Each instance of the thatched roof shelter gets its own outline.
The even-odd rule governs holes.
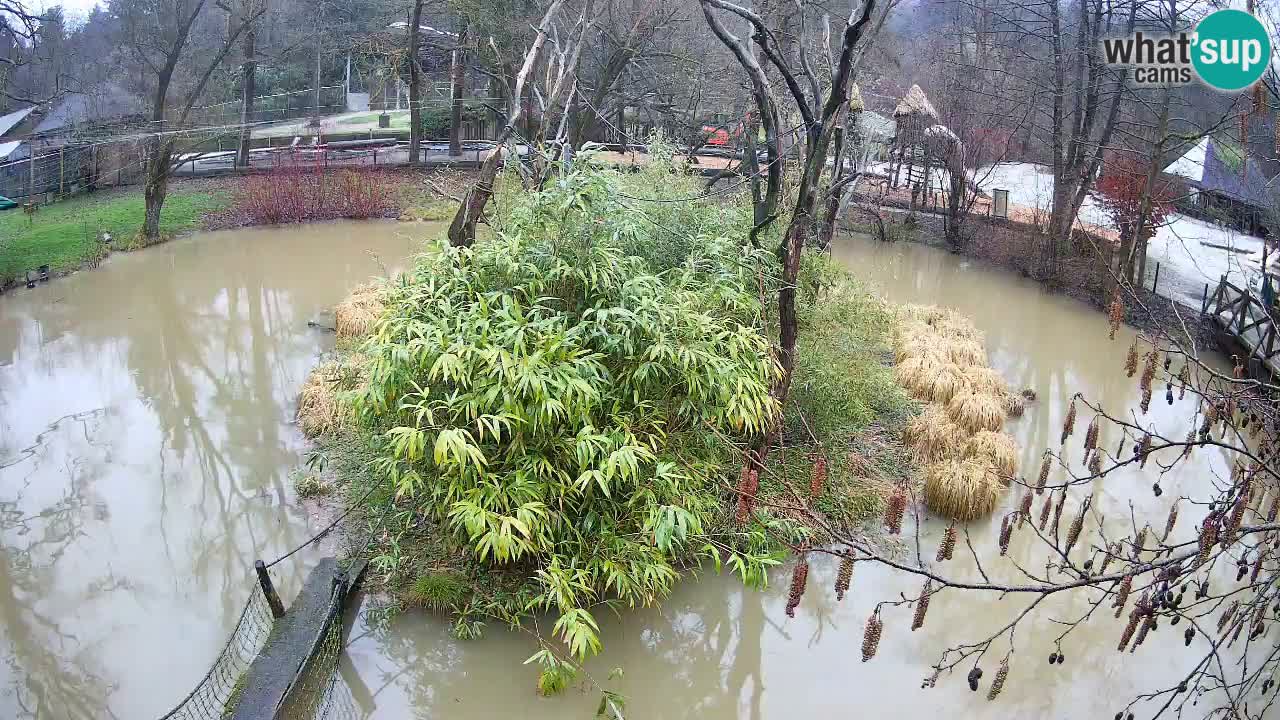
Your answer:
[[[895,108],[894,115],[895,119],[910,118],[922,120],[927,119],[932,122],[939,120],[937,113],[918,84],[912,86]]]

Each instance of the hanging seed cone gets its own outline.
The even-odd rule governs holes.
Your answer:
[[[1087,454],[1093,450],[1097,445],[1099,433],[1099,417],[1095,415],[1088,428],[1086,434],[1084,444],[1085,453]]]
[[[877,612],[873,612],[866,623],[862,648],[862,661],[867,662],[875,656],[883,629],[883,624],[879,617]]]
[[[1132,589],[1133,575],[1126,575],[1118,584],[1115,598],[1112,606],[1116,608],[1115,618],[1119,618],[1122,613]]]
[[[993,680],[987,696],[988,701],[994,701],[1001,693],[1009,672],[1009,661],[1007,656],[1002,662]]]
[[[1144,467],[1150,451],[1151,441],[1151,437],[1150,433],[1145,433],[1139,442],[1135,447],[1134,451],[1135,457],[1139,459],[1139,466]]]
[[[1147,355],[1147,359],[1140,380],[1140,388],[1145,392],[1150,393],[1151,385],[1156,373],[1158,358],[1158,352],[1154,347]]]
[[[843,599],[850,586],[854,568],[854,562],[852,558],[844,557],[841,561],[837,577],[835,588],[836,596],[838,601]]]
[[[1113,559],[1119,552],[1119,548],[1117,543],[1109,543],[1105,549],[1103,561],[1100,570],[1100,574],[1106,574],[1107,569]]]
[[[931,592],[931,581],[926,579],[920,598],[916,604],[915,611],[911,628],[913,632],[923,626],[929,605]]]
[[[785,609],[787,617],[794,617],[794,612],[797,607],[806,588],[809,568],[809,564],[807,559],[800,562],[793,571],[787,604]]]
[[[1096,476],[1100,476],[1102,472],[1102,465],[1101,450],[1095,450],[1090,457],[1088,465],[1088,469],[1091,475]]]
[[[1009,548],[1013,526],[1009,515],[1005,515],[1003,519],[999,535],[999,539],[1000,555],[1003,556],[1007,554]]]
[[[1136,373],[1138,361],[1138,357],[1137,338],[1135,337],[1129,349],[1126,359],[1125,365],[1126,377],[1132,377]]]
[[[936,561],[940,562],[952,559],[957,539],[958,532],[956,526],[953,524],[947,527],[945,531],[936,556]]]
[[[1073,520],[1069,528],[1064,553],[1068,555],[1078,540],[1082,531],[1085,517],[1089,507],[1089,502],[1087,498],[1082,505],[1079,513]]]
[[[885,523],[890,533],[895,535],[901,532],[902,521],[905,513],[906,505],[906,495],[902,488],[898,486],[887,502],[884,517]]]
[[[1197,565],[1201,565],[1208,560],[1214,545],[1216,544],[1218,536],[1218,521],[1215,513],[1210,513],[1203,522],[1199,535],[1199,551],[1197,559]]]
[[[1178,510],[1179,504],[1176,500],[1171,507],[1169,512],[1163,537],[1163,540],[1167,543],[1178,517]]]
[[[1057,502],[1055,504],[1053,518],[1053,532],[1055,540],[1057,539],[1060,525],[1060,519],[1064,508],[1066,496],[1066,488],[1064,487],[1061,492]]]
[[[1065,444],[1065,440],[1073,433],[1077,410],[1074,397],[1070,404],[1065,418],[1061,437],[1060,444]]]
[[[811,476],[810,495],[811,499],[817,499],[822,493],[827,476],[827,461],[825,455],[819,455],[816,460],[813,466]]]
[[[1109,339],[1113,341],[1123,319],[1124,311],[1124,307],[1120,297],[1118,289],[1113,295],[1108,311],[1110,324]]]
[[[1124,652],[1135,632],[1140,618],[1139,612],[1135,609],[1129,613],[1128,621],[1123,631],[1117,648],[1119,652]]]
[[[1042,506],[1039,523],[1039,528],[1041,532],[1045,532],[1052,507],[1054,504],[1054,499],[1051,494],[1045,501]]]
[[[1136,637],[1130,650],[1131,654],[1136,652],[1137,648],[1144,642],[1147,635],[1154,626],[1155,622],[1154,618],[1148,618],[1141,624]]]
[[[1220,617],[1218,622],[1217,629],[1219,633],[1222,633],[1236,612],[1239,606],[1239,601],[1236,599]]]
[[[1042,461],[1037,483],[1036,490],[1037,495],[1043,494],[1046,486],[1050,470],[1050,456],[1046,453]]]
[[[1017,525],[1019,530],[1023,525],[1031,516],[1031,511],[1034,495],[1028,490],[1022,497],[1019,508]]]

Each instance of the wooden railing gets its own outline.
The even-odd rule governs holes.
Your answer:
[[[1280,352],[1276,347],[1277,323],[1271,308],[1266,307],[1262,299],[1246,288],[1240,288],[1223,276],[1216,290],[1206,299],[1205,310],[1222,330],[1232,336],[1248,354],[1246,360],[1258,360],[1274,374],[1280,374],[1280,361],[1276,360]]]

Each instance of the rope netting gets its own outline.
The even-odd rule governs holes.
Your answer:
[[[234,708],[241,681],[246,671],[268,639],[274,622],[265,595],[254,584],[237,622],[226,643],[206,674],[190,693],[160,720],[223,720]]]

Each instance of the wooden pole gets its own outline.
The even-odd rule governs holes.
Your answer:
[[[65,195],[65,146],[59,148],[59,196],[61,197]]]
[[[278,619],[284,616],[285,610],[282,602],[269,575],[264,562],[260,559],[255,561],[255,569],[261,587],[272,612],[273,617]]]
[[[1161,265],[1158,260],[1155,272],[1152,290],[1153,294],[1156,293],[1160,272]]]

